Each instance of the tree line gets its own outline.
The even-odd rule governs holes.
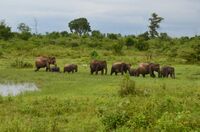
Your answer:
[[[112,33],[102,33],[98,30],[92,30],[89,21],[85,18],[78,18],[73,20],[68,23],[68,25],[70,32],[65,31],[59,32],[53,31],[55,32],[46,32],[46,34],[42,34],[32,33],[30,28],[27,24],[23,23],[18,24],[17,28],[19,32],[12,32],[10,27],[6,24],[5,20],[0,22],[0,41],[7,41],[11,39],[20,39],[24,41],[28,41],[37,40],[37,42],[41,41],[41,43],[46,43],[46,40],[43,39],[47,39],[47,43],[51,44],[55,44],[62,45],[66,43],[66,41],[70,41],[71,47],[77,47],[81,45],[86,45],[92,48],[99,48],[112,49],[115,53],[119,54],[123,54],[125,46],[128,49],[135,49],[140,51],[144,51],[150,54],[149,57],[153,53],[161,53],[166,55],[172,58],[176,57],[180,57],[184,59],[188,62],[192,62],[195,63],[200,61],[200,36],[189,37],[185,36],[179,38],[175,38],[171,37],[166,33],[159,33],[158,30],[160,27],[160,23],[165,19],[153,13],[149,19],[149,24],[148,28],[149,30],[141,34],[137,35],[126,35],[124,36],[120,34]],[[111,47],[110,45],[111,42]]]

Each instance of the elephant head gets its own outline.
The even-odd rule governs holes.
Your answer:
[[[154,71],[158,72],[158,77],[160,77],[160,64],[150,63],[149,66],[149,72],[151,77],[155,77]]]
[[[54,57],[48,57],[48,63],[51,64],[56,65],[56,58]]]

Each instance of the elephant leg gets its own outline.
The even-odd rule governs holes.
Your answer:
[[[104,70],[101,70],[101,74],[103,75],[104,74]]]
[[[142,74],[143,78],[145,78],[145,74]]]
[[[35,70],[35,72],[39,71],[40,67],[37,67]]]
[[[112,75],[114,73],[111,71],[110,75]]]
[[[114,71],[112,67],[110,75],[111,75],[115,72]]]
[[[173,78],[173,73],[170,73],[170,77]]]
[[[96,70],[96,75],[98,75],[98,70]]]
[[[151,77],[155,78],[155,73],[154,75],[153,71]]]
[[[49,69],[48,66],[47,68],[46,66],[46,73]]]
[[[169,72],[166,77],[168,78],[169,76]]]
[[[121,75],[124,75],[124,72],[122,70]]]

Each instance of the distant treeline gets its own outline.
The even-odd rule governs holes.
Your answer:
[[[8,49],[20,49],[20,50],[33,48],[46,45],[53,45],[76,48],[77,47],[87,47],[99,49],[112,50],[114,53],[123,55],[126,50],[127,49],[135,51],[143,51],[149,53],[149,55],[158,53],[173,58],[177,58],[175,57],[181,58],[190,63],[200,63],[200,36],[197,35],[193,37],[181,37],[177,38],[171,37],[166,33],[158,33],[157,30],[159,27],[159,23],[164,19],[160,17],[159,18],[156,14],[152,14],[152,18],[149,18],[150,21],[149,30],[139,35],[128,35],[124,36],[120,34],[110,33],[102,33],[98,30],[91,30],[89,23],[86,18],[81,18],[70,21],[68,25],[70,29],[70,33],[66,31],[58,32],[48,32],[45,34],[40,34],[32,33],[30,27],[23,23],[19,23],[18,28],[19,32],[12,32],[10,27],[3,21],[0,22],[0,56]]]

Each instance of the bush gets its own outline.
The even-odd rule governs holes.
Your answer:
[[[6,21],[0,21],[0,39],[8,40],[9,39],[13,37],[13,35],[11,31],[11,27],[7,26],[5,22]]]
[[[118,54],[122,54],[122,51],[124,44],[122,41],[120,41],[112,46],[114,51],[114,53]]]
[[[11,67],[16,68],[32,68],[33,66],[31,63],[27,62],[23,61],[25,60],[19,59],[15,59],[17,60],[13,60],[15,61],[11,63]]]
[[[92,51],[90,54],[91,58],[94,59],[98,57],[99,56],[97,52],[96,51]]]
[[[130,79],[129,75],[126,75],[123,79],[123,80],[120,87],[119,94],[119,95],[123,97],[128,95],[132,95],[136,93],[135,85],[135,81]]]
[[[127,46],[127,48],[134,45],[136,43],[134,39],[130,37],[126,38],[125,46],[126,45]]]
[[[135,45],[136,48],[141,51],[144,51],[149,49],[149,45],[146,41],[142,40],[139,40]]]
[[[77,47],[79,46],[78,42],[72,42],[71,45],[72,48]]]
[[[116,129],[124,125],[129,119],[128,115],[124,112],[116,112],[108,114],[104,116],[103,115],[102,122],[104,125],[107,131],[111,130]]]

